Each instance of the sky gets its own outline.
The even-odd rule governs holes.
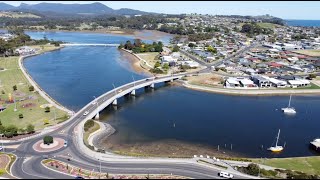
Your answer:
[[[165,13],[171,14],[192,13],[220,15],[263,15],[267,14],[284,19],[291,19],[314,20],[320,20],[320,1],[251,1],[1,1],[15,6],[21,5],[19,3],[36,4],[41,2],[70,4],[74,3],[81,4],[86,4],[95,2],[99,2],[104,4],[114,9],[127,8],[150,12]]]

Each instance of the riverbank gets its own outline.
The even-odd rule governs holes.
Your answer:
[[[140,73],[146,74],[146,75],[150,76],[154,75],[149,71],[152,67],[146,61],[135,54],[129,51],[124,49],[120,49],[121,55],[123,57],[122,59],[127,59],[131,67],[135,72]]]
[[[177,84],[179,84],[187,88],[200,91],[215,93],[242,96],[240,95],[265,96],[285,95],[293,94],[300,95],[312,94],[319,95],[320,95],[320,89],[251,89],[238,89],[218,88],[208,86],[198,85],[192,84],[186,81],[181,81]]]
[[[1,114],[1,123],[5,126],[13,125],[21,129],[25,129],[29,124],[35,125],[35,130],[38,131],[50,126],[57,124],[66,120],[68,117],[67,111],[61,109],[53,110],[51,107],[51,112],[45,112],[44,105],[51,103],[45,98],[43,98],[43,93],[39,90],[38,86],[30,78],[22,63],[23,59],[28,56],[20,57],[0,57],[0,67],[5,67],[6,71],[0,71],[0,78],[2,82],[0,86],[0,89],[2,92],[0,96],[0,104],[6,108]],[[44,45],[45,47],[39,51],[36,55],[46,52],[50,50],[55,50],[59,48],[52,46]],[[14,139],[20,138],[24,138],[31,135],[21,135],[13,138]],[[30,86],[34,86],[34,91],[30,91]],[[13,90],[13,86],[17,86],[17,90]],[[25,134],[22,130],[20,134]],[[10,99],[16,101],[16,104],[14,101],[10,101]],[[36,135],[40,133],[36,133],[32,135]],[[56,119],[52,118],[56,116]]]

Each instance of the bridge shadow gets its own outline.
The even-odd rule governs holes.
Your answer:
[[[134,105],[144,100],[147,96],[151,96],[153,94],[158,92],[158,93],[175,85],[173,85],[169,83],[161,82],[162,83],[157,83],[154,88],[147,87],[138,89],[136,91],[136,95],[134,96],[127,94],[122,97],[117,99],[117,106],[111,104],[106,107],[105,109],[100,112],[100,120],[104,120],[108,119],[109,116],[115,113],[115,114],[122,111],[123,109]]]

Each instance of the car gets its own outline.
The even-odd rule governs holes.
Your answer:
[[[43,159],[48,159],[50,157],[47,155],[43,155],[43,157],[42,155]]]
[[[3,151],[3,147],[0,146],[0,151]]]
[[[83,115],[85,116],[89,114],[89,111],[85,111],[85,113]]]
[[[122,89],[121,89],[117,91],[120,92],[118,93],[122,92]]]
[[[68,143],[68,141],[65,141],[64,143],[64,147],[67,147]]]
[[[80,176],[78,176],[74,178],[77,179],[86,179]]]
[[[91,105],[95,105],[97,102],[97,101],[95,101],[91,103],[93,104]]]
[[[146,81],[149,81],[149,79],[146,79]]]
[[[232,174],[225,172],[222,171],[217,174],[221,177],[222,177],[226,178],[231,179],[234,177]]]

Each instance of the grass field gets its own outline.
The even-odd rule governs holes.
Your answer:
[[[156,56],[160,54],[157,52],[149,52],[147,53],[143,53],[135,54],[138,56],[146,61],[147,61],[147,63],[153,67],[154,65],[158,60],[155,60]]]
[[[253,159],[253,163],[254,162],[270,166],[274,167],[287,169],[292,170],[300,171],[309,174],[315,174],[320,175],[320,158],[319,156],[316,156],[312,157],[308,157],[288,158],[278,158],[263,160],[262,163],[260,159]]]
[[[44,104],[48,104],[49,103],[36,92],[30,92],[29,89],[30,84],[23,74],[21,70],[19,69],[18,60],[19,57],[5,57],[7,58],[0,57],[0,67],[5,69],[4,71],[0,71],[0,106],[6,107],[7,109],[0,113],[0,119],[3,125],[7,126],[10,125],[15,125],[19,128],[25,128],[29,124],[33,124],[36,130],[38,130],[48,126],[53,125],[59,122],[67,119],[67,113],[53,107],[51,108],[51,112],[46,113],[43,108],[39,107]],[[8,102],[9,98],[9,93],[16,101],[17,112],[14,111],[15,105],[16,104]],[[49,120],[49,124],[44,125],[44,121],[45,119]],[[15,92],[13,89],[14,84],[17,86],[17,90]],[[54,108],[56,113],[56,121],[54,121]],[[24,116],[21,120],[19,117],[20,113]],[[49,49],[49,47],[43,49]]]
[[[278,24],[268,23],[256,23],[262,28],[266,28],[273,29],[277,27],[283,27],[279,25]],[[241,26],[244,24],[246,23],[239,23],[239,26],[243,27]]]
[[[94,122],[94,126],[92,127],[87,131],[86,130],[83,136],[84,136],[83,139],[84,137],[84,142],[87,146],[88,144],[88,139],[90,135],[91,134],[100,129],[100,125],[98,123]]]
[[[302,54],[315,57],[320,57],[320,50],[311,49],[309,50],[302,50],[292,51],[300,54]]]

